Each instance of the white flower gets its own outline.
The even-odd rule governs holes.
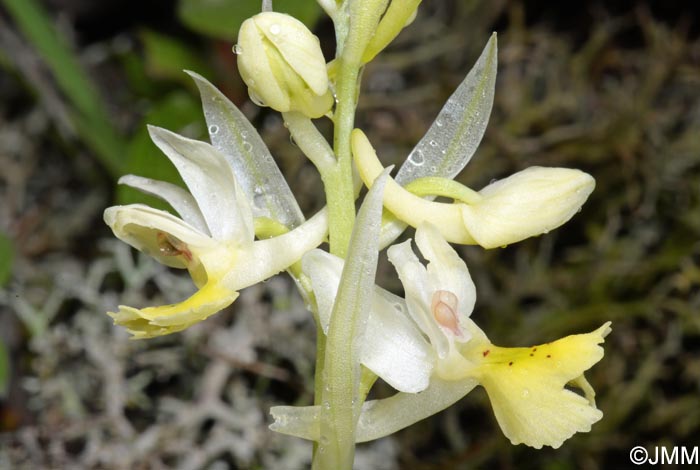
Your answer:
[[[267,240],[254,241],[253,217],[249,203],[236,181],[233,171],[223,155],[207,143],[191,140],[157,127],[148,127],[153,141],[168,157],[178,170],[190,192],[172,184],[131,175],[123,177],[120,182],[157,196],[169,203],[181,217],[140,204],[109,207],[104,214],[104,219],[117,237],[168,266],[187,269],[199,290],[188,299],[178,304],[140,309],[123,306],[115,313],[109,313],[117,324],[124,326],[136,338],[146,338],[180,331],[228,306],[237,298],[239,290],[268,278],[298,261],[304,253],[320,244],[325,236],[327,223],[325,213],[321,213],[290,232]]]
[[[603,350],[599,345],[610,330],[608,322],[592,333],[569,336],[551,343],[525,348],[504,348],[493,345],[469,317],[475,304],[475,288],[465,264],[433,225],[421,224],[416,231],[416,243],[428,265],[424,266],[412,250],[410,241],[390,247],[387,254],[397,270],[406,294],[405,302],[377,288],[365,335],[361,343],[361,363],[401,392],[393,397],[366,403],[358,424],[357,439],[363,441],[379,438],[446,408],[480,384],[487,390],[498,424],[513,444],[521,443],[538,448],[547,445],[557,448],[576,432],[587,432],[603,415],[595,406],[593,390],[582,374],[603,357]],[[327,317],[330,308],[342,264],[326,255],[324,262],[315,250],[306,255],[302,262],[304,271],[311,277],[320,317]],[[314,410],[302,412],[279,407],[273,412],[277,421],[272,429],[315,439]],[[565,388],[569,384],[581,389],[585,397]]]

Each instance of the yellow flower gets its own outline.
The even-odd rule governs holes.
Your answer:
[[[609,322],[589,334],[572,335],[553,342],[528,348],[504,348],[493,345],[479,327],[469,318],[475,303],[476,291],[466,265],[435,228],[428,224],[421,224],[416,231],[416,243],[427,262],[425,266],[412,250],[410,240],[389,248],[388,257],[397,270],[406,294],[405,302],[377,288],[362,345],[361,363],[399,391],[394,397],[367,402],[358,422],[357,441],[361,442],[385,436],[450,406],[478,385],[485,387],[500,427],[513,444],[521,443],[538,448],[545,446],[558,447],[575,433],[590,431],[591,425],[601,419],[603,413],[596,408],[593,390],[582,374],[603,357],[602,341],[610,331]],[[330,316],[328,299],[333,299],[343,263],[329,259],[324,264],[315,250],[303,259],[304,270],[311,279],[322,319]],[[272,428],[277,431],[317,440],[316,412],[311,406],[306,412],[292,407],[276,407],[273,411],[276,421]],[[582,390],[585,397],[566,388],[576,387]]]
[[[149,131],[154,142],[168,157],[180,173],[190,192],[172,184],[131,175],[123,177],[120,182],[160,197],[171,205],[183,218],[140,204],[109,207],[104,214],[104,219],[117,237],[168,266],[187,269],[199,291],[179,304],[139,309],[121,305],[118,312],[109,312],[116,324],[123,326],[136,338],[148,338],[180,331],[206,318],[231,304],[238,296],[239,290],[273,276],[298,261],[304,253],[314,248],[324,240],[327,227],[325,211],[284,235],[254,242],[253,217],[249,203],[236,181],[232,168],[222,154],[209,144],[185,138],[160,128],[150,126]]]

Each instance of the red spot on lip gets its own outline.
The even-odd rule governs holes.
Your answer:
[[[537,351],[537,347],[535,347],[531,350],[534,352]]]
[[[531,358],[533,356],[535,355],[532,353],[530,353]]]
[[[550,356],[549,354],[545,357],[550,358],[551,358],[551,354]]]
[[[483,357],[489,356],[488,355],[490,352],[490,350],[486,350],[482,352]]]
[[[511,363],[510,361],[508,365],[510,366],[514,365],[513,364],[512,360]]]

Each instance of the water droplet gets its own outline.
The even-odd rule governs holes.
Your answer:
[[[212,135],[214,135],[218,133],[219,131],[219,126],[215,125],[211,125],[209,128],[209,133]]]
[[[240,134],[241,138],[246,139],[248,136],[248,132],[246,131],[241,131]]]
[[[431,140],[429,143],[429,145],[433,147],[437,147],[438,145],[438,144],[435,140]]]
[[[323,404],[323,408],[326,410],[330,410],[331,408],[330,402],[326,401]]]
[[[547,228],[543,230],[543,234],[548,234],[550,230],[550,229]]]
[[[276,35],[280,33],[281,29],[280,25],[275,23],[271,25],[269,30],[271,35]]]
[[[298,147],[298,146],[292,135],[290,135],[289,139],[291,144],[296,147]]]
[[[498,179],[494,178],[490,180],[489,184],[492,184],[496,182],[497,180]]]
[[[431,166],[430,169],[431,173],[436,173],[437,169],[437,167],[435,166]]]
[[[244,141],[243,144],[243,148],[246,152],[250,152],[253,148],[253,146],[250,142],[246,141]]]
[[[422,166],[425,162],[425,158],[422,151],[420,150],[416,150],[410,154],[408,160],[415,166]]]
[[[232,52],[237,55],[244,53],[242,48],[239,44],[235,44],[232,48]]]
[[[530,393],[529,389],[523,389],[522,394],[523,397],[526,398],[530,395]]]
[[[577,209],[577,213],[578,213],[582,212],[582,206]]]
[[[442,127],[443,125],[443,124],[440,120],[436,120],[435,123],[437,127]]]

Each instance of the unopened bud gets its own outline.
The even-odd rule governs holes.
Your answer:
[[[241,27],[236,48],[240,74],[248,87],[251,98],[259,104],[268,106],[280,112],[296,111],[312,118],[323,116],[331,109],[334,101],[330,91],[326,65],[318,39],[303,23],[289,15],[275,12],[263,12],[246,20]]]
[[[575,169],[531,167],[507,178],[494,182],[479,192],[483,199],[474,205],[462,205],[462,215],[466,229],[479,245],[488,248],[503,246],[534,236],[540,235],[560,226],[570,219],[581,207],[595,187],[595,179],[586,173]]]

